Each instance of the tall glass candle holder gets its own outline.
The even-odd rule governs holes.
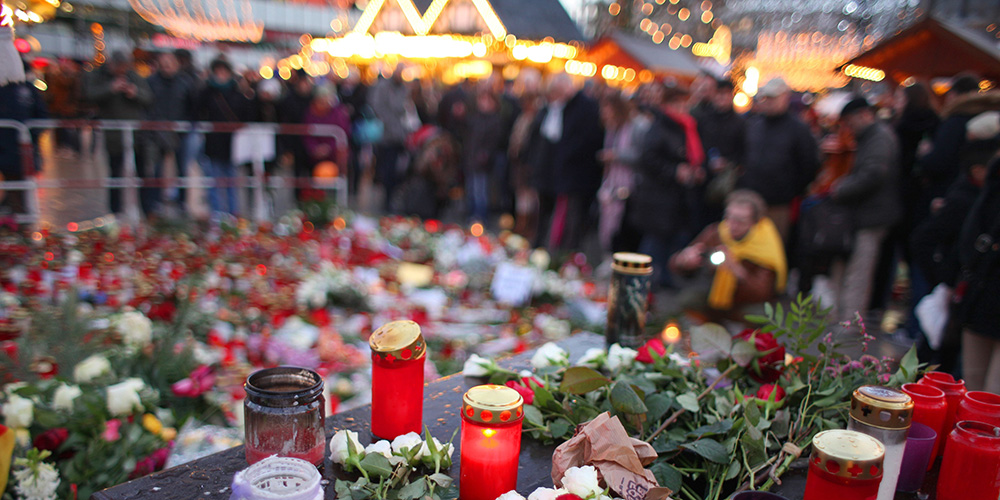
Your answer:
[[[879,487],[883,474],[883,464],[885,449],[881,442],[871,436],[850,430],[829,430],[818,433],[813,439],[813,450],[809,460],[809,470],[803,500],[875,500],[879,492]]]
[[[286,366],[259,370],[248,377],[245,386],[246,397],[244,401],[245,451],[247,462],[253,464],[271,455],[296,458],[318,465],[323,462],[325,446],[325,434],[324,430],[325,406],[323,391],[324,384],[322,378],[314,371],[304,368]]]
[[[412,321],[394,321],[384,325],[371,334],[369,342],[371,348],[372,376],[371,428],[374,435],[381,438],[391,440],[400,435],[411,432],[422,433],[422,424],[424,365],[426,357],[426,343],[422,337],[419,325]]]
[[[463,398],[461,435],[460,496],[461,500],[494,500],[501,495],[516,488],[523,413],[523,400],[518,392],[505,386],[495,385],[481,385],[468,389]]]
[[[926,372],[918,383],[936,387],[944,392],[948,406],[946,419],[940,435],[947,437],[955,425],[957,412],[960,402],[966,392],[964,380],[960,379],[955,379],[952,375],[942,372]],[[947,439],[941,440],[941,448],[938,452],[943,453],[947,445]]]
[[[651,256],[626,252],[618,252],[613,255],[612,274],[608,295],[606,342],[608,346],[617,343],[625,347],[637,348],[644,343],[643,335],[645,328],[653,270]]]
[[[937,388],[926,384],[909,383],[902,386],[902,391],[909,395],[914,402],[914,406],[912,422],[925,425],[932,429],[937,435],[928,465],[929,471],[935,463],[944,442],[947,437],[947,433],[944,429],[945,422],[947,415],[947,402],[944,392]]]
[[[1000,495],[1000,428],[985,423],[972,421],[960,421],[949,436],[940,470],[936,493],[938,500],[996,500]]]
[[[961,421],[968,420],[981,422],[1000,427],[1000,395],[981,391],[970,391],[965,394],[960,402],[956,415],[956,420]]]
[[[898,389],[880,386],[863,386],[853,391],[848,429],[866,434],[880,441],[885,448],[882,478],[880,483],[877,500],[894,500],[896,485],[901,469],[908,431],[911,424],[914,404],[911,398],[905,393]]]

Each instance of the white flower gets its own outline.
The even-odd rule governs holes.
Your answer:
[[[57,500],[56,491],[60,482],[59,474],[51,463],[41,462],[37,469],[37,474],[33,473],[31,468],[25,467],[19,469],[13,472],[13,476],[16,481],[15,489],[18,494],[18,498],[26,500]]]
[[[59,410],[72,410],[75,399],[83,393],[79,386],[73,385],[62,384],[55,391],[53,399],[53,408]]]
[[[0,307],[14,307],[19,305],[19,301],[16,295],[8,292],[0,292]]]
[[[621,347],[619,344],[615,343],[609,349],[607,361],[607,368],[612,372],[616,372],[619,368],[630,366],[634,361],[638,353],[637,351],[630,348]]]
[[[563,486],[569,493],[574,494],[582,498],[600,495],[604,491],[599,485],[599,481],[596,469],[592,466],[584,466],[580,467],[573,467],[566,470],[562,479]]]
[[[335,463],[344,464],[350,455],[348,446],[348,442],[350,442],[357,454],[364,454],[364,448],[359,442],[357,438],[358,436],[357,432],[348,430],[338,430],[331,439],[329,445],[331,453],[331,460]]]
[[[557,489],[547,488],[538,488],[528,496],[527,500],[554,500],[560,495],[568,493],[566,489],[561,488]]]
[[[540,347],[533,356],[531,360],[531,364],[536,370],[548,367],[554,365],[562,365],[568,363],[568,353],[557,345],[555,343],[549,342]]]
[[[375,453],[380,454],[387,458],[392,458],[392,451],[390,442],[386,440],[381,440],[374,443],[369,444],[364,450],[365,454],[371,454]]]
[[[601,348],[589,348],[577,362],[577,366],[586,366],[597,369],[602,366],[607,355],[606,351]]]
[[[526,499],[515,491],[517,490],[511,490],[499,496],[496,500],[524,500]]]
[[[463,371],[464,376],[471,377],[481,377],[489,375],[489,368],[492,363],[489,359],[484,358],[476,354],[471,354],[464,364]]]
[[[412,452],[414,450],[419,450],[423,442],[419,434],[415,432],[409,432],[409,433],[398,436],[391,442],[391,448],[393,453],[399,455],[404,455],[404,448]]]
[[[130,311],[123,314],[116,323],[116,330],[127,345],[140,348],[144,347],[150,344],[152,340],[152,323],[150,319],[140,312],[136,311]]]
[[[2,412],[5,417],[5,425],[13,429],[30,427],[33,421],[33,415],[34,405],[31,400],[12,393],[2,407]]]
[[[442,444],[436,437],[432,437],[434,443],[437,450],[441,451],[443,448],[446,452],[446,454],[450,459],[454,451],[454,449],[449,442],[449,444]],[[421,458],[430,456],[430,450],[428,445],[425,441],[421,447],[420,451],[417,456]]]
[[[74,380],[78,383],[86,383],[91,382],[100,376],[111,372],[111,367],[110,362],[103,356],[96,354],[83,360],[74,367]]]
[[[145,387],[145,383],[141,379],[135,378],[130,378],[117,384],[107,387],[106,393],[107,401],[107,409],[112,416],[126,416],[131,414],[135,411],[142,410],[143,406],[139,392]]]

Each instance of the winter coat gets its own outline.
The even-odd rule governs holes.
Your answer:
[[[150,90],[155,97],[148,110],[147,119],[155,121],[176,121],[185,120],[188,115],[187,111],[190,107],[191,89],[188,80],[179,74],[168,77],[156,72],[147,80]],[[179,145],[179,137],[176,132],[162,131],[155,131],[151,133],[151,138],[158,146],[169,149],[176,149]]]
[[[338,145],[336,137],[328,136],[303,136],[303,143],[312,161],[317,162],[328,160],[340,163],[338,148],[347,144]],[[325,114],[319,115],[312,108],[305,114],[304,123],[312,125],[333,125],[341,127],[349,137],[350,133],[350,123],[347,109],[343,106],[338,104],[328,110]],[[320,155],[318,151],[322,145],[329,146],[329,151],[324,155]],[[342,168],[347,166],[341,164]]]
[[[686,216],[686,209],[683,186],[678,183],[676,175],[678,165],[686,161],[687,156],[684,129],[664,114],[654,111],[654,119],[641,142],[641,153],[634,169],[635,189],[628,201],[627,215],[631,224],[643,232],[667,237],[684,228]]]
[[[743,172],[736,186],[742,188],[750,189],[761,195],[769,205],[787,205],[796,197],[804,193],[807,186],[815,177],[819,167],[819,156],[817,142],[807,125],[790,113],[786,113],[778,116],[753,116],[747,121],[745,158]]]
[[[981,188],[975,185],[968,176],[961,176],[949,190],[942,207],[914,229],[910,241],[911,256],[913,265],[919,266],[932,285],[943,283],[954,286],[959,270],[959,263],[957,243],[965,220],[974,205]]]
[[[875,122],[860,132],[857,137],[857,146],[854,161],[849,172],[834,183],[830,196],[836,203],[850,207],[852,212],[854,227],[860,229],[892,225],[898,220],[902,212],[898,186],[898,163],[899,151],[896,138],[890,128],[882,122]]]
[[[1000,244],[996,243],[1000,240],[1000,161],[994,161],[990,168],[987,180],[974,206],[964,224],[959,242],[960,261],[968,279],[961,317],[963,323],[976,333],[1000,340]]]
[[[126,120],[141,120],[145,118],[148,106],[152,104],[154,96],[145,79],[132,71],[125,73],[124,78],[136,87],[135,96],[129,97],[122,93],[116,92],[111,88],[117,76],[110,73],[104,66],[91,73],[85,82],[84,89],[85,99],[96,107],[98,118],[103,119]],[[121,155],[123,151],[123,141],[121,131],[105,131],[105,139],[109,155]]]
[[[542,136],[538,139],[544,141],[543,150],[535,164],[535,184],[540,193],[593,196],[599,187],[603,169],[597,157],[598,151],[602,148],[604,136],[597,102],[586,96],[580,91],[565,103],[562,113],[562,133],[558,142],[552,143]],[[545,117],[551,109],[545,108],[539,112],[538,123],[544,123]]]
[[[503,151],[502,147],[504,139],[502,116],[499,111],[491,113],[483,113],[477,111],[471,115],[471,119],[465,128],[465,133],[462,142],[463,146],[462,155],[462,170],[467,173],[488,173],[492,171],[498,154]]]
[[[21,122],[31,119],[47,118],[46,106],[40,92],[31,85],[26,83],[11,83],[0,87],[0,120],[13,120]],[[23,174],[20,144],[18,137],[18,131],[12,128],[0,127],[0,173],[9,179],[21,179]]]
[[[201,92],[197,100],[198,119],[203,121],[220,122],[238,122],[249,121],[251,117],[250,100],[237,89],[235,80],[231,80],[223,85],[211,81]],[[232,138],[232,132],[214,132],[205,134],[205,155],[213,161],[231,162]]]
[[[416,113],[415,108],[411,100],[406,86],[388,79],[381,79],[374,86],[369,97],[369,104],[378,119],[382,122],[384,131],[381,143],[388,146],[394,146],[403,145],[411,132],[406,123],[408,113]]]
[[[710,106],[700,106],[692,110],[692,115],[697,122],[699,134],[707,157],[712,158],[712,152],[734,164],[742,164],[745,155],[747,126],[746,120],[732,109],[720,111]]]

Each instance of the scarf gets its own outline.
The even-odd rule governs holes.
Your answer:
[[[727,221],[719,222],[718,229],[720,238],[728,250],[731,257],[741,261],[747,261],[775,272],[776,276],[775,289],[780,292],[784,290],[786,282],[787,265],[782,240],[773,222],[765,216],[753,227],[743,239],[737,240],[732,237]],[[726,268],[721,266],[716,269],[708,301],[711,307],[718,310],[727,310],[732,307],[737,285],[736,276]]]

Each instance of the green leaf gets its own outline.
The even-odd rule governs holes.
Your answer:
[[[750,426],[754,426],[758,425],[761,416],[759,408],[755,402],[757,400],[751,400],[746,402],[744,406],[744,412],[746,416],[747,421],[749,422]]]
[[[771,431],[780,439],[784,439],[788,436],[790,421],[790,415],[788,411],[783,409],[776,412],[773,419],[771,421]]]
[[[745,367],[757,357],[758,353],[753,343],[747,341],[739,340],[733,345],[732,354],[733,360],[738,364]]]
[[[539,427],[544,427],[544,419],[542,414],[540,410],[533,405],[524,405],[523,407],[525,420],[534,426]]]
[[[672,403],[669,397],[661,393],[655,393],[646,398],[645,403],[647,407],[647,416],[650,421],[656,421],[663,417],[668,412],[672,406]]]
[[[724,479],[726,481],[730,480],[736,477],[739,473],[742,467],[739,461],[733,461],[730,465]]]
[[[756,324],[767,324],[770,320],[766,316],[756,315],[746,315],[744,319],[749,322]]]
[[[560,385],[560,391],[572,394],[581,395],[598,389],[606,386],[610,384],[610,380],[591,368],[580,366],[568,368],[564,373],[562,382]]]
[[[685,393],[677,396],[676,400],[679,405],[683,408],[688,411],[694,413],[700,411],[700,406],[697,397],[694,393]]]
[[[691,329],[691,345],[692,351],[696,352],[704,362],[712,363],[730,355],[732,344],[732,339],[728,331],[720,325],[713,323],[706,323]]]
[[[557,410],[561,408],[550,391],[543,386],[539,386],[536,384],[532,384],[534,395],[533,405],[541,409],[549,408],[550,409]]]
[[[767,460],[767,455],[763,440],[763,435],[753,427],[748,427],[747,432],[741,437],[740,442],[747,454],[747,459],[751,467],[755,467]]]
[[[728,453],[725,447],[718,442],[709,438],[705,438],[693,442],[682,444],[681,447],[694,452],[706,459],[716,463],[727,464],[730,462]]]
[[[557,439],[560,439],[565,436],[572,426],[570,422],[562,418],[558,418],[550,423],[550,430],[553,437]]]
[[[369,453],[361,460],[360,464],[363,469],[370,474],[374,474],[380,477],[389,477],[392,473],[392,467],[387,458],[380,454],[376,453]]]
[[[399,491],[398,498],[400,500],[415,500],[422,497],[427,491],[427,484],[421,477],[419,480],[407,484]]]
[[[711,435],[720,434],[724,434],[730,431],[733,427],[733,420],[727,418],[718,422],[708,425],[701,426],[687,434],[689,436],[695,439]]]
[[[447,488],[450,487],[454,480],[449,476],[445,474],[441,473],[436,473],[427,477],[435,483],[443,488]]]
[[[346,500],[351,499],[351,492],[350,483],[344,480],[337,479],[335,483],[335,491],[337,495],[338,500]]]
[[[646,406],[629,384],[622,382],[617,382],[613,387],[610,396],[611,404],[617,411],[627,414],[645,414],[648,410]]]
[[[683,480],[681,472],[665,462],[656,462],[650,469],[654,476],[659,486],[665,487],[671,490],[671,492],[677,492],[680,490]]]

